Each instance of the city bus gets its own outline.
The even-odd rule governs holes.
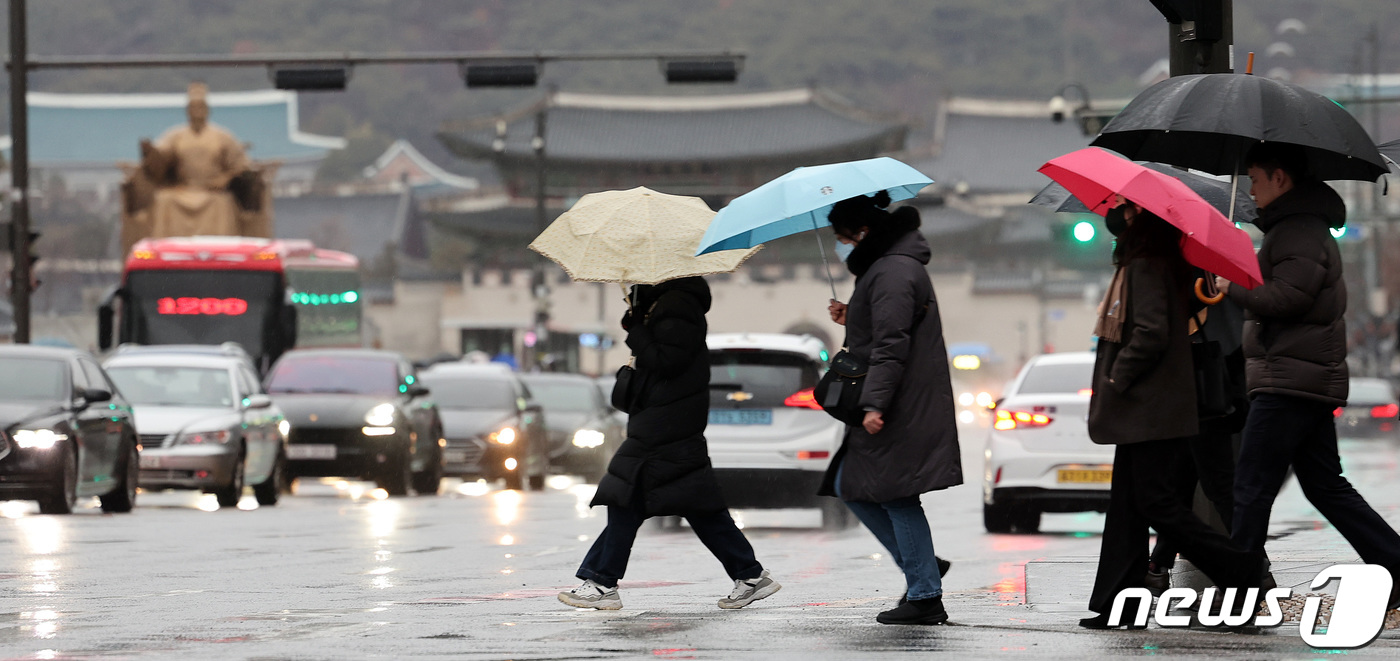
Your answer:
[[[358,260],[348,253],[319,249],[308,241],[216,236],[145,239],[134,245],[124,264],[121,283],[99,306],[98,346],[105,351],[115,342],[151,345],[239,343],[264,371],[283,352],[295,346],[361,346],[361,311]]]

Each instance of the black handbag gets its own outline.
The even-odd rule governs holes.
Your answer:
[[[828,370],[819,381],[814,392],[816,399],[827,413],[836,419],[848,425],[859,425],[863,423],[865,413],[859,404],[868,366],[843,348],[832,359]]]
[[[640,392],[642,379],[630,363],[621,367],[617,371],[613,390],[610,396],[610,402],[613,408],[629,415],[633,413],[637,398]]]
[[[1198,417],[1202,419],[1218,418],[1230,414],[1234,408],[1227,381],[1225,360],[1220,342],[1204,339],[1203,323],[1198,313],[1195,317],[1198,331],[1192,337],[1191,347],[1197,399]]]
[[[863,424],[865,412],[860,403],[863,387],[868,369],[868,364],[862,361],[843,348],[832,359],[828,370],[819,381],[814,392],[816,400],[829,415],[845,424],[858,426]],[[927,313],[930,304],[926,303],[918,313],[910,330],[911,339]]]

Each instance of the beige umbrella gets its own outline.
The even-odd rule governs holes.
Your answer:
[[[628,190],[602,192],[585,195],[532,242],[529,247],[557,263],[576,281],[653,284],[684,277],[732,272],[759,249],[727,250],[695,257],[695,252],[715,213],[700,198],[665,194],[641,187]]]

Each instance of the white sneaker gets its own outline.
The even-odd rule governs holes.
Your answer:
[[[585,580],[581,585],[569,591],[559,593],[558,598],[562,603],[579,608],[592,608],[602,610],[617,610],[622,608],[622,604],[616,588],[607,588],[598,584],[591,580]]]
[[[723,609],[739,609],[753,602],[770,596],[781,589],[781,585],[770,578],[769,571],[765,569],[758,578],[743,580],[736,580],[734,588],[729,596],[718,601],[718,606]]]

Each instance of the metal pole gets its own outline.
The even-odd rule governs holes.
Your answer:
[[[10,119],[12,141],[11,238],[12,261],[11,284],[11,297],[15,327],[13,342],[26,345],[30,340],[31,269],[29,248],[30,238],[30,224],[28,200],[29,177],[27,115],[27,79],[26,0],[9,0],[9,27],[10,61],[16,65],[10,68]]]
[[[535,136],[531,142],[536,154],[536,235],[543,233],[547,226],[546,189],[546,137],[548,109],[553,93],[547,95],[536,115]],[[539,367],[542,354],[541,345],[547,336],[549,290],[545,275],[545,257],[537,253],[535,257],[533,291],[536,301],[535,329],[536,345],[532,361],[535,367]]]

